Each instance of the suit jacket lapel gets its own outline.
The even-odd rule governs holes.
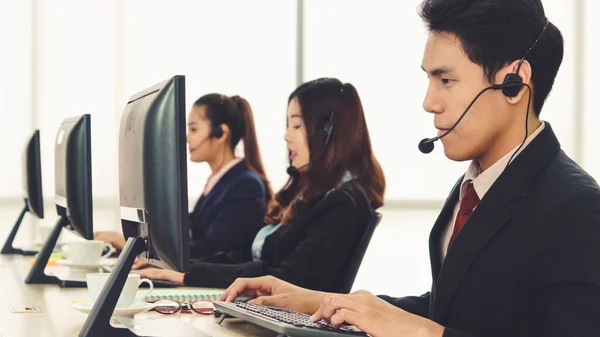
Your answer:
[[[434,310],[432,318],[437,321],[441,320],[446,313],[463,279],[466,275],[470,267],[481,251],[495,235],[508,221],[510,217],[501,199],[499,200],[490,195],[486,194],[464,226],[460,233],[449,248],[445,259],[440,271],[437,284],[435,285]]]
[[[442,322],[464,278],[468,273],[471,266],[480,253],[500,230],[505,225],[509,222],[515,209],[521,209],[521,203],[526,195],[530,184],[541,169],[545,167],[560,150],[560,145],[553,132],[548,122],[543,130],[500,176],[485,195],[463,227],[460,233],[449,248],[446,257],[437,277],[437,282],[434,274],[431,302],[431,318],[438,322]],[[430,252],[437,254],[431,257],[433,269],[437,266],[434,258],[439,256],[439,239],[435,240],[430,239]],[[437,227],[446,225],[447,221],[441,224],[436,223],[432,232],[432,239]],[[442,234],[436,233],[438,237]]]
[[[194,211],[194,218],[196,219],[200,219],[203,212],[208,204],[212,203],[212,201],[215,197],[216,193],[211,195],[210,194],[206,196],[202,195],[198,202],[197,206],[198,206]]]
[[[457,202],[458,202],[461,183],[462,183],[463,177],[461,177],[454,186],[449,196],[446,200],[439,216],[438,217],[430,234],[429,241],[430,260],[432,271],[432,287],[430,305],[430,314],[432,315],[434,308],[433,304],[436,294],[436,285],[438,276],[442,265],[441,254],[441,239],[445,229],[453,214]]]
[[[462,176],[454,186],[449,196],[445,202],[441,212],[438,217],[430,234],[429,241],[430,260],[432,268],[432,274],[434,285],[439,274],[441,266],[441,239],[445,229],[453,214],[456,204],[458,201],[460,188],[463,178]]]

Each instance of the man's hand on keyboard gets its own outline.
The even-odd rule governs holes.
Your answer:
[[[311,321],[316,322],[323,319],[338,327],[343,323],[352,324],[373,337],[387,337],[432,336],[441,337],[444,331],[442,327],[436,323],[398,308],[366,291],[362,290],[348,295],[336,294],[328,294],[323,297],[318,311],[311,317]]]
[[[218,300],[232,302],[239,296],[246,295],[244,296],[258,297],[248,302],[248,303],[285,308],[304,313],[311,314],[316,312],[325,293],[309,290],[299,287],[278,279],[272,276],[265,276],[251,279],[243,278],[237,279],[222,295]]]

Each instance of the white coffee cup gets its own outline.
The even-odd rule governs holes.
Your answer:
[[[151,293],[153,289],[153,284],[151,280],[145,278],[141,280],[140,275],[129,273],[115,308],[126,308],[130,307],[136,297],[139,286],[143,283],[148,283],[150,287],[149,290],[139,297],[140,301],[145,300],[145,297]],[[111,273],[91,273],[86,275],[88,294],[91,299],[94,303],[102,290]]]
[[[105,258],[111,255],[115,250],[111,245],[102,241],[94,240],[83,240],[79,241],[75,241],[67,243],[68,253],[69,259],[75,264],[86,264],[90,265],[99,263],[101,259]],[[109,251],[106,254],[102,255],[102,252],[105,247],[109,247]]]

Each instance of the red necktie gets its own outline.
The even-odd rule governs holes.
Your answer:
[[[450,240],[449,244],[450,246],[458,234],[462,229],[467,220],[470,216],[480,200],[473,186],[472,181],[469,181],[466,187],[461,201],[460,206],[455,222],[454,229]]]

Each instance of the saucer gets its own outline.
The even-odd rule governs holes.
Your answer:
[[[113,263],[109,260],[103,259],[98,262],[94,263],[76,263],[70,260],[66,259],[61,259],[63,260],[57,260],[56,262],[61,265],[71,268],[76,269],[93,269],[95,270],[103,266],[112,264]]]
[[[113,312],[112,316],[133,316],[136,314],[145,312],[150,310],[154,308],[154,303],[136,302],[138,303],[133,303],[130,307],[126,308],[116,308]],[[73,308],[83,313],[89,314],[93,307],[93,302],[87,300],[82,301],[74,301],[70,304]]]

